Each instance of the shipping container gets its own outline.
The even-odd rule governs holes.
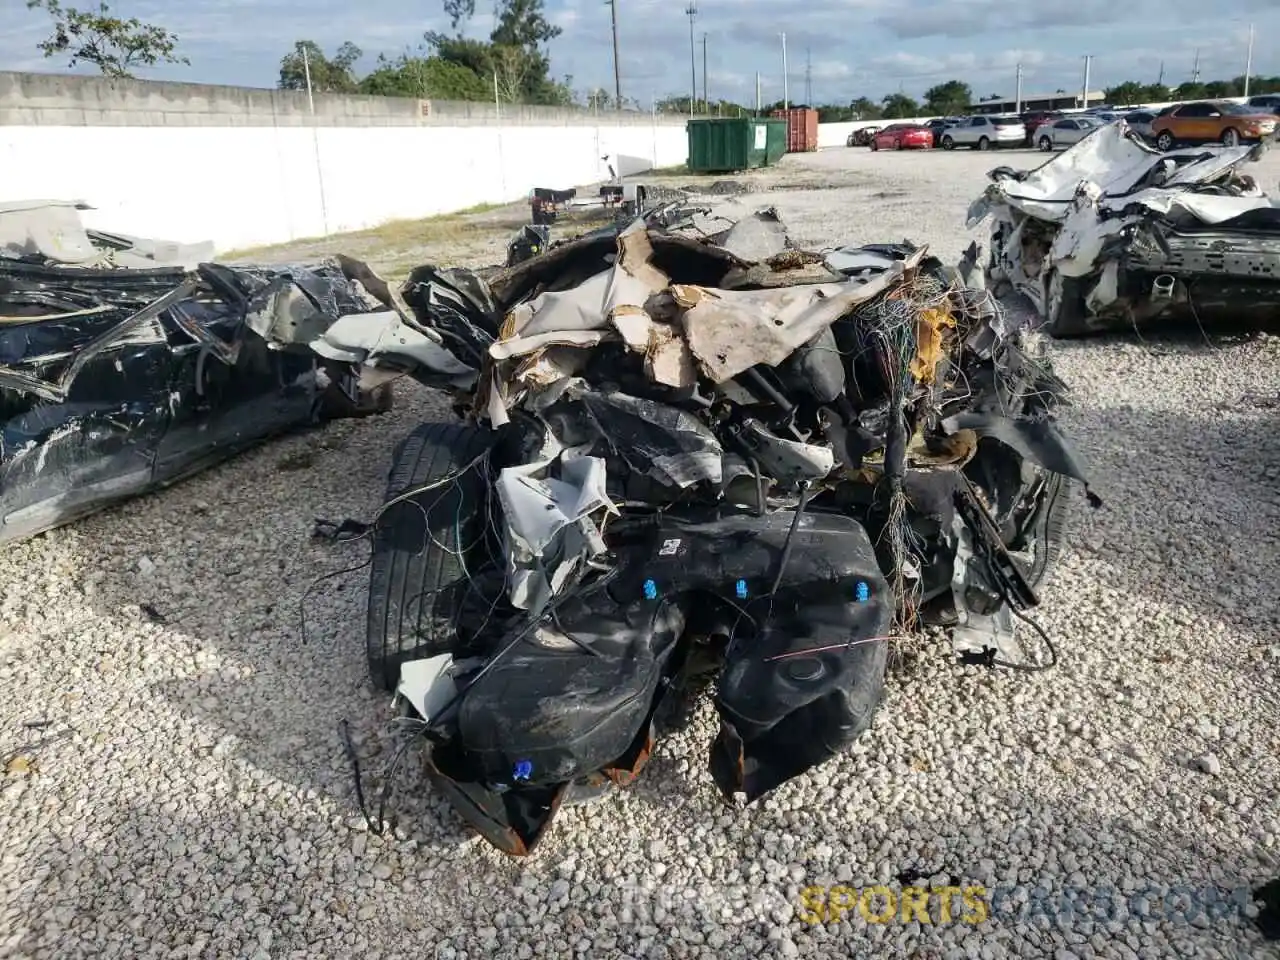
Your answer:
[[[818,150],[818,110],[807,108],[791,108],[786,110],[777,110],[771,115],[776,118],[785,119],[787,123],[787,152],[810,152]]]
[[[777,162],[786,151],[787,124],[785,120],[743,117],[722,119],[718,118],[693,119],[687,122],[688,142],[688,167],[691,172],[704,173],[732,172],[768,166]]]

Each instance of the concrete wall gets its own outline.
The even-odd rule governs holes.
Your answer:
[[[393,98],[316,96],[314,116],[305,93],[226,87],[0,72],[0,201],[43,198],[84,200],[97,208],[82,215],[89,226],[130,234],[188,241],[212,240],[220,250],[287,241],[520,199],[536,186],[566,188],[609,178],[609,163],[623,176],[687,160],[684,119],[543,108],[450,103]]]

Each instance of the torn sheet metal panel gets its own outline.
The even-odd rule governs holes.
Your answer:
[[[917,265],[923,250],[911,260],[897,264],[869,280],[837,284],[804,285],[767,291],[717,291],[699,287],[672,285],[672,295],[684,311],[682,321],[689,346],[703,373],[714,383],[722,383],[759,364],[776,365],[827,327],[862,303],[870,301],[900,280],[905,270]]]

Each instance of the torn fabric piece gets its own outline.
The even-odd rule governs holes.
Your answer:
[[[605,490],[606,461],[594,457],[560,458],[555,461],[542,461],[502,470],[495,484],[506,525],[507,553],[510,577],[509,597],[513,605],[522,609],[541,609],[582,559],[604,553],[604,544],[590,515],[602,509],[617,513]]]

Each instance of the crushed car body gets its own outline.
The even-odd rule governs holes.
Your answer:
[[[561,806],[635,780],[661,734],[685,722],[699,693],[713,681],[721,729],[709,749],[709,774],[725,796],[755,799],[840,752],[868,726],[879,702],[890,641],[921,624],[949,627],[956,653],[978,663],[1030,666],[1013,626],[1032,606],[1060,545],[1072,486],[1099,502],[1053,415],[1066,392],[1042,355],[985,291],[963,287],[954,271],[909,242],[815,252],[795,248],[775,210],[763,210],[723,229],[660,225],[652,217],[550,246],[497,273],[419,268],[401,293],[420,327],[437,330],[457,361],[475,365],[475,388],[458,392],[458,422],[424,424],[396,450],[384,506],[374,521],[367,637],[370,674],[377,685],[400,694],[428,748],[430,781],[486,839],[512,856],[531,852]]]
[[[970,229],[991,218],[988,284],[998,294],[1006,283],[1031,300],[1047,333],[1057,336],[1077,336],[1108,328],[1140,326],[1160,318],[1186,317],[1198,320],[1224,316],[1268,321],[1280,318],[1280,207],[1240,167],[1258,158],[1266,146],[1197,147],[1158,153],[1119,121],[1100,129],[1034,170],[1019,172],[1003,166],[990,172],[991,183],[968,211]]]
[[[83,229],[79,202],[31,201],[0,205],[0,545],[28,537],[77,519],[122,499],[167,485],[222,460],[266,437],[322,419],[385,410],[391,402],[389,381],[409,370],[424,374],[432,385],[470,384],[471,371],[437,343],[441,335],[402,324],[390,291],[364,264],[342,258],[309,266],[235,267],[208,262],[213,250],[208,244],[175,244]]]

